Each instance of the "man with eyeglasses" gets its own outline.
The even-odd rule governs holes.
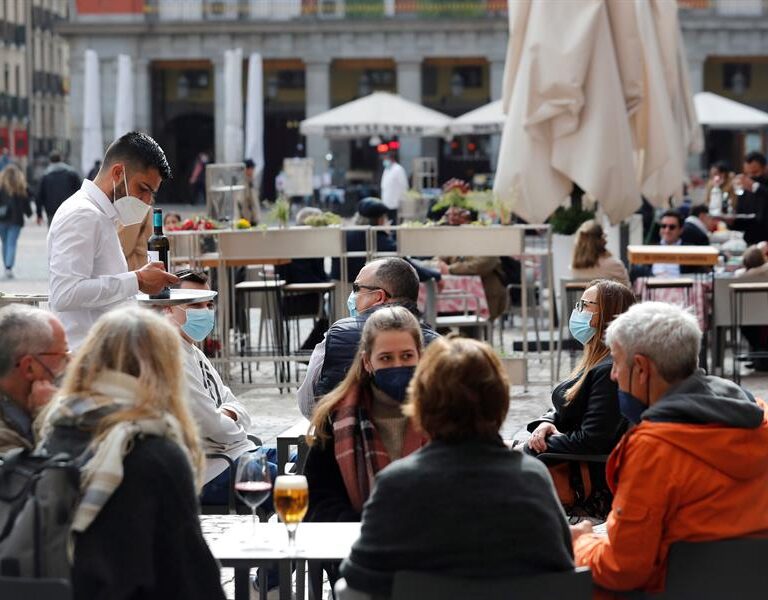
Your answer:
[[[16,448],[33,448],[37,441],[36,418],[40,412],[50,401],[57,389],[56,384],[63,373],[69,360],[69,347],[63,325],[53,314],[43,310],[20,304],[12,304],[0,309],[0,407],[0,455]]]
[[[299,408],[305,417],[310,418],[317,399],[329,392],[343,380],[353,361],[358,349],[363,327],[369,315],[380,307],[394,304],[406,307],[418,317],[417,301],[419,288],[419,278],[415,269],[409,262],[401,258],[391,257],[370,262],[361,269],[352,285],[352,292],[347,301],[350,317],[338,320],[329,328],[324,341],[316,345],[311,357],[305,379],[298,391]],[[425,346],[439,336],[428,324],[421,323]]]
[[[669,246],[682,245],[682,240],[683,218],[677,211],[669,210],[662,215],[659,226],[660,245],[665,246]],[[652,275],[659,277],[678,277],[681,273],[679,264],[658,263],[654,263],[651,268]]]

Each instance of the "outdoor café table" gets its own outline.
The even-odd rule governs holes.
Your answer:
[[[352,545],[360,535],[360,523],[302,523],[298,528],[296,536],[297,553],[288,555],[285,551],[287,547],[287,531],[284,523],[261,523],[257,525],[256,544],[244,546],[242,536],[251,531],[251,515],[200,515],[200,521],[204,537],[213,555],[223,567],[230,567],[235,569],[235,600],[248,600],[250,589],[249,570],[254,567],[265,567],[275,564],[280,565],[280,600],[289,600],[291,596],[291,561],[297,561],[297,600],[304,600],[304,561],[337,561],[348,557]]]
[[[692,285],[690,299],[702,331],[707,331],[709,328],[707,316],[711,313],[711,281],[696,278],[690,281]],[[685,291],[678,287],[653,289],[652,300],[687,307]],[[659,280],[659,277],[650,278],[646,277],[640,277],[633,283],[633,291],[640,299],[646,299],[646,284],[649,279]],[[681,275],[680,279],[685,279],[686,275]]]
[[[489,318],[489,310],[481,276],[475,275],[458,275],[444,274],[441,279],[435,314],[460,313],[468,312],[475,313],[484,318]],[[418,306],[421,311],[425,312],[427,300],[427,289],[425,284],[421,283],[419,287]]]

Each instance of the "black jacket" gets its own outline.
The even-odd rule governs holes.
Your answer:
[[[304,473],[307,479],[311,500],[306,518],[308,522],[358,522],[361,516],[352,505],[335,455],[333,430],[329,423],[326,432],[329,436],[323,445],[317,442],[311,447],[306,461]]]
[[[352,548],[349,558],[342,563],[341,572],[351,587],[368,593],[389,596],[394,573],[401,570],[424,571],[466,578],[516,577],[573,569],[571,534],[546,467],[532,458],[506,448],[500,439],[453,444],[437,441],[389,465],[377,475],[375,487],[363,510],[361,535]]]
[[[685,222],[682,231],[681,237],[683,245],[710,245],[709,237],[697,226],[693,223],[689,222]]]
[[[738,197],[737,210],[738,214],[755,214],[755,219],[737,219],[732,226],[733,229],[744,231],[744,240],[749,246],[768,239],[768,178],[757,177],[753,179],[760,184],[756,191],[746,190],[742,196]]]
[[[590,369],[576,397],[567,405],[565,401],[565,394],[579,378],[570,379],[559,384],[552,392],[553,407],[539,419],[530,423],[527,428],[531,433],[542,421],[550,421],[562,435],[552,435],[547,440],[547,452],[558,453],[591,454],[609,454],[626,430],[628,424],[621,414],[619,409],[617,384],[610,379],[612,362],[609,357]]]
[[[8,210],[4,219],[0,219],[2,223],[24,227],[24,217],[32,216],[31,201],[31,195],[29,192],[25,195],[19,196],[10,196],[4,190],[0,189],[0,205],[8,205]]]
[[[166,438],[147,436],[136,440],[130,452],[123,460],[124,472],[122,481],[86,531],[76,536],[72,578],[75,600],[121,600],[125,599],[162,600],[173,598],[216,600],[225,598],[221,585],[219,568],[202,535],[198,514],[199,510],[189,463],[178,445]],[[57,427],[44,445],[52,453],[63,451],[78,455],[91,438],[71,428]]]
[[[363,328],[368,317],[377,310],[388,306],[399,305],[396,303],[390,303],[376,306],[355,317],[346,317],[335,322],[328,330],[325,340],[325,354],[321,373],[315,388],[315,397],[325,395],[335,388],[345,377],[358,351]],[[422,332],[425,346],[439,336],[427,323],[421,323]],[[415,306],[403,305],[418,317]]]
[[[49,224],[58,207],[81,187],[82,180],[77,172],[71,167],[65,163],[57,162],[48,166],[39,184],[37,198],[37,216],[42,218],[43,208],[45,208]]]

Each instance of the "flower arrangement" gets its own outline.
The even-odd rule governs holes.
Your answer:
[[[271,217],[278,223],[281,228],[287,227],[290,217],[290,204],[284,195],[280,195],[274,204],[271,213]]]
[[[197,215],[182,222],[179,225],[167,228],[168,231],[215,230],[223,228],[223,225],[218,221],[202,216]]]

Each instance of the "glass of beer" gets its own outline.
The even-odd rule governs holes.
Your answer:
[[[307,479],[301,475],[281,475],[275,479],[273,491],[273,498],[275,509],[281,519],[286,525],[288,533],[288,553],[295,554],[296,550],[295,536],[299,524],[307,513],[309,497]]]

